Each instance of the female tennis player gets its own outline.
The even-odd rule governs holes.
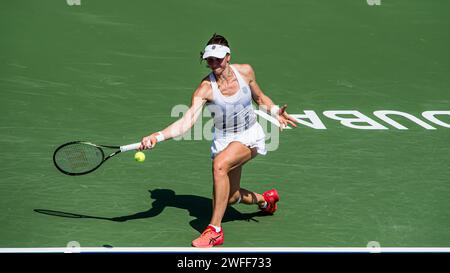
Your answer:
[[[265,155],[267,152],[265,146],[265,134],[257,120],[252,104],[252,99],[262,108],[277,118],[282,128],[290,124],[296,127],[296,120],[287,114],[285,105],[280,109],[263,92],[256,82],[254,70],[249,64],[230,64],[231,54],[228,42],[223,36],[214,34],[210,39],[201,55],[202,59],[207,61],[208,67],[213,71],[203,79],[193,94],[190,108],[181,118],[163,130],[144,137],[141,142],[140,150],[152,148],[159,142],[182,135],[190,129],[200,115],[205,104],[209,109],[214,120],[214,131],[211,149],[213,180],[213,211],[210,223],[199,237],[191,242],[193,247],[210,247],[224,243],[224,235],[221,224],[227,206],[235,203],[256,204],[264,212],[272,214],[276,211],[279,196],[276,190],[272,189],[261,194],[242,188],[240,184],[242,166],[258,154]]]

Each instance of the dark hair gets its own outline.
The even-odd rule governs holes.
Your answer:
[[[214,33],[210,39],[208,41],[206,45],[206,46],[209,45],[214,44],[223,45],[229,47],[230,47],[228,42],[226,38],[224,36]],[[203,49],[200,53],[200,64],[203,60],[203,56],[204,52]]]
[[[212,37],[209,40],[206,45],[217,44],[221,45],[225,45],[225,46],[229,47],[228,41],[227,40],[224,36],[214,33]]]

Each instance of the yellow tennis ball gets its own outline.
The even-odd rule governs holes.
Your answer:
[[[134,157],[137,162],[143,162],[145,159],[145,154],[142,152],[136,152]]]

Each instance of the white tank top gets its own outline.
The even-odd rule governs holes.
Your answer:
[[[209,73],[209,77],[213,93],[213,98],[212,102],[208,102],[207,106],[214,120],[214,132],[216,136],[224,136],[235,133],[242,132],[253,126],[256,122],[256,115],[253,108],[250,88],[246,82],[243,79],[238,71],[231,65],[230,65],[237,79],[239,85],[239,89],[233,96],[224,96],[220,91],[213,72]]]

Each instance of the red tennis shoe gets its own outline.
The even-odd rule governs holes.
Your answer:
[[[277,204],[276,204],[279,200],[279,196],[277,191],[275,190],[277,189],[272,189],[263,193],[264,200],[268,203],[267,204],[266,208],[259,208],[263,211],[267,213],[272,214],[277,210]]]
[[[192,246],[197,247],[201,247],[205,248],[223,244],[224,240],[223,228],[219,233],[215,231],[214,227],[208,226],[205,230],[198,238],[193,241],[192,242]]]

